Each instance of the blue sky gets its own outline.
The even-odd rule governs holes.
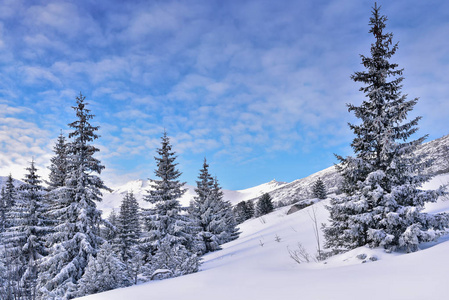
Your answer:
[[[293,181],[330,166],[337,161],[332,154],[350,155],[352,135],[346,123],[355,121],[344,103],[360,103],[364,97],[349,77],[355,71],[362,70],[359,54],[368,55],[372,37],[367,33],[372,1],[347,0],[329,1],[266,1],[260,0],[216,1],[25,1],[0,1],[0,175],[12,174],[19,179],[33,156],[45,179],[55,140],[61,129],[68,134],[67,123],[74,121],[73,104],[80,91],[85,95],[96,118],[93,123],[100,126],[101,138],[95,143],[101,150],[98,156],[106,167],[103,177],[111,187],[136,178],[154,178],[154,155],[165,127],[178,155],[179,168],[183,173],[182,180],[194,184],[204,157],[210,162],[212,172],[226,189],[242,189],[272,180]],[[421,98],[411,116],[422,115],[419,135],[429,134],[429,140],[448,134],[449,100],[449,1],[378,1],[388,18],[387,30],[394,33],[394,41],[399,41],[399,51],[392,59],[405,69],[404,94]]]

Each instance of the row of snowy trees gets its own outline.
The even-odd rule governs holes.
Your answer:
[[[240,224],[241,223],[254,217],[259,217],[272,212],[274,209],[274,204],[271,196],[267,193],[263,193],[259,198],[255,205],[252,200],[243,201],[239,202],[233,209],[234,214],[236,222]],[[283,205],[281,202],[277,204]]]
[[[360,106],[349,104],[348,107],[361,121],[360,125],[350,124],[350,128],[356,136],[351,145],[356,156],[345,157],[337,156],[341,163],[337,168],[343,178],[342,190],[347,196],[332,199],[328,209],[330,213],[330,225],[324,226],[325,246],[339,252],[366,245],[373,247],[383,246],[389,251],[402,248],[408,251],[417,251],[419,243],[434,240],[444,233],[448,225],[448,216],[444,214],[435,215],[422,212],[426,202],[435,202],[439,196],[445,193],[443,188],[435,190],[423,190],[419,188],[432,177],[423,173],[424,168],[432,162],[414,154],[414,150],[424,141],[425,137],[409,140],[416,132],[419,116],[407,122],[407,117],[419,99],[406,100],[406,95],[401,94],[403,69],[398,69],[398,65],[389,61],[396,52],[399,44],[392,44],[392,33],[384,33],[386,17],[379,14],[377,3],[373,8],[369,32],[373,34],[375,41],[371,46],[371,57],[361,56],[366,71],[355,72],[352,76],[353,81],[365,84],[359,89],[367,96]]]
[[[157,151],[155,175],[159,180],[152,180],[152,188],[144,200],[153,204],[150,209],[140,209],[136,199],[130,190],[123,199],[118,215],[112,214],[108,221],[103,219],[95,204],[102,198],[101,190],[109,191],[99,176],[104,167],[94,156],[99,150],[90,143],[98,138],[98,126],[92,126],[89,121],[94,117],[86,107],[85,97],[80,94],[76,99],[76,121],[70,123],[69,142],[61,133],[54,148],[55,155],[51,160],[49,180],[45,189],[32,161],[22,185],[16,187],[10,175],[2,191],[0,202],[0,299],[68,299],[138,283],[138,278],[149,279],[178,276],[198,271],[200,263],[200,256],[205,253],[220,249],[220,245],[238,237],[238,231],[230,203],[223,200],[223,194],[216,178],[210,176],[206,160],[201,169],[196,191],[197,195],[189,208],[182,208],[178,199],[187,191],[178,179],[181,174],[176,168],[175,155],[165,132],[162,138],[162,146]]]
[[[73,130],[68,136],[74,139],[69,143],[64,143],[63,163],[56,165],[52,162],[50,181],[48,190],[44,189],[32,161],[23,184],[17,188],[13,187],[11,176],[6,185],[2,198],[5,213],[2,221],[1,246],[1,263],[6,271],[1,273],[2,289],[2,299],[57,299],[72,298],[79,295],[78,281],[83,277],[85,269],[91,257],[95,257],[103,240],[100,235],[101,212],[96,209],[95,201],[101,201],[101,189],[107,189],[100,178],[93,173],[99,174],[104,167],[92,156],[99,150],[88,143],[99,137],[94,132],[99,129],[88,122],[94,117],[85,107],[84,98],[81,94],[74,109],[78,120],[68,125]],[[59,150],[59,144],[55,147]],[[58,168],[64,166],[63,170]]]

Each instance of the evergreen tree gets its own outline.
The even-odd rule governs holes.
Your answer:
[[[186,216],[181,214],[182,209],[178,199],[187,191],[183,188],[184,183],[179,182],[178,178],[182,174],[176,169],[175,154],[171,149],[171,145],[165,131],[162,140],[162,146],[157,151],[159,156],[154,158],[158,164],[154,174],[161,180],[151,180],[153,189],[144,199],[155,206],[145,212],[145,223],[147,231],[147,240],[153,258],[147,272],[151,273],[159,269],[163,269],[170,270],[172,276],[177,276],[198,271],[199,261],[195,253],[197,249],[193,249],[195,232],[192,228],[195,224]]]
[[[7,208],[6,204],[4,200],[5,196],[5,191],[4,186],[1,190],[0,197],[0,247],[2,244],[1,236],[4,231],[6,228],[6,216]]]
[[[213,178],[208,171],[209,166],[204,158],[203,168],[200,170],[199,181],[197,181],[196,196],[191,204],[190,211],[191,215],[196,221],[200,229],[198,236],[200,237],[201,245],[200,249],[202,253],[206,253],[220,249],[220,245],[238,237],[238,229],[232,212],[232,208],[229,202],[223,200],[223,193],[219,185],[217,178]]]
[[[204,159],[203,167],[200,171],[198,178],[201,179],[197,183],[197,187],[194,191],[198,194],[191,203],[190,212],[193,218],[197,223],[200,229],[198,235],[201,244],[200,246],[200,253],[202,254],[220,249],[219,242],[217,235],[220,219],[218,198],[212,192],[214,185],[214,178],[209,174],[207,161]]]
[[[137,283],[137,274],[139,270],[141,262],[135,259],[139,257],[139,242],[141,237],[140,220],[139,212],[140,212],[138,203],[132,192],[128,192],[123,199],[120,208],[120,212],[117,224],[118,230],[117,245],[119,256],[125,264],[128,275],[128,277],[133,279],[133,282]]]
[[[240,224],[246,221],[246,216],[245,212],[247,209],[245,201],[240,201],[233,209],[233,213],[235,217],[237,224]]]
[[[257,216],[261,216],[272,212],[274,209],[271,196],[267,193],[264,193],[259,199],[257,203],[256,212],[257,212]]]
[[[313,194],[314,197],[320,199],[326,199],[326,189],[324,183],[321,179],[322,178],[318,178],[318,179],[313,186],[312,190]]]
[[[20,188],[14,205],[8,213],[10,224],[4,234],[4,243],[9,264],[13,273],[7,276],[16,281],[15,285],[23,298],[32,299],[36,299],[36,286],[38,271],[39,260],[46,255],[46,251],[44,237],[49,232],[48,223],[44,217],[44,212],[46,208],[44,201],[44,190],[42,186],[33,161],[32,161],[27,173]]]
[[[219,207],[218,212],[220,219],[221,226],[219,232],[217,232],[218,240],[220,245],[233,240],[237,239],[240,233],[239,233],[237,225],[232,208],[231,202],[223,200],[223,192],[220,187],[217,179],[215,176],[212,192],[213,197],[216,199]]]
[[[100,189],[108,189],[100,178],[95,173],[100,174],[104,167],[93,155],[100,150],[89,143],[100,137],[96,133],[99,127],[90,125],[90,120],[94,117],[86,107],[85,97],[80,94],[76,99],[76,104],[73,108],[76,113],[77,120],[69,125],[73,130],[68,136],[74,140],[67,144],[67,174],[64,187],[59,188],[52,191],[57,197],[57,202],[49,215],[54,219],[58,219],[59,223],[55,228],[55,233],[49,236],[48,241],[51,245],[50,253],[42,263],[43,270],[40,274],[39,281],[43,299],[69,299],[77,296],[78,284],[87,266],[90,256],[95,258],[102,240],[100,236],[99,227],[101,221],[101,213],[96,207],[96,202],[101,200],[101,195]]]
[[[242,201],[237,204],[233,209],[233,213],[235,217],[235,221],[239,224],[243,223],[245,221],[254,217],[254,206],[253,202],[248,200],[249,201]]]
[[[195,182],[197,183],[197,188],[195,188],[195,191],[197,195],[194,199],[194,203],[201,204],[205,203],[207,198],[208,198],[211,193],[212,190],[214,185],[214,180],[212,176],[210,175],[209,170],[209,166],[207,162],[206,158],[204,158],[203,167],[200,171],[199,177],[198,175],[199,180]]]
[[[65,136],[61,133],[59,136],[56,144],[53,150],[54,150],[55,156],[50,159],[51,163],[49,169],[50,171],[48,184],[50,189],[54,189],[59,188],[65,186],[65,182],[67,175],[67,166],[68,163],[67,158],[67,144]]]
[[[7,211],[11,209],[14,205],[17,198],[17,189],[14,184],[14,179],[13,179],[11,174],[8,175],[4,189],[4,193],[2,197],[4,202],[6,206]]]
[[[14,181],[10,173],[3,188],[2,186],[0,205],[1,205],[0,210],[0,247],[1,245],[0,254],[0,262],[5,268],[4,272],[0,274],[0,281],[6,282],[2,290],[2,295],[5,299],[9,299],[13,295],[17,295],[21,294],[21,290],[18,285],[20,279],[21,273],[23,269],[18,267],[20,260],[15,259],[13,252],[16,247],[12,244],[8,244],[8,250],[6,244],[8,239],[6,231],[9,227],[13,226],[11,212],[15,204],[18,197],[17,194],[17,189],[14,185]],[[11,241],[7,242],[11,243]]]
[[[101,247],[96,257],[90,254],[88,264],[82,277],[79,282],[79,287],[78,296],[81,296],[98,293],[122,287],[129,286],[131,283],[126,275],[126,270],[125,265],[118,257],[113,250],[111,245],[106,241]]]
[[[247,209],[246,213],[247,215],[247,219],[250,219],[254,217],[255,215],[255,205],[253,201],[249,200],[247,202],[246,200],[246,205]]]
[[[0,251],[0,299],[7,299],[11,295],[9,287],[9,282],[7,276],[6,277],[7,271],[7,267],[6,267],[4,262],[5,258],[4,253],[1,248]],[[2,245],[1,242],[0,245]]]
[[[102,236],[105,240],[110,242],[112,245],[118,236],[119,218],[116,213],[114,207],[107,219],[104,223],[105,226],[102,230]]]
[[[362,121],[360,125],[348,124],[356,136],[351,145],[355,153],[355,157],[345,157],[337,156],[341,163],[338,169],[344,180],[342,189],[348,196],[332,200],[329,208],[331,225],[324,228],[326,246],[339,250],[347,250],[367,244],[372,247],[383,246],[389,251],[401,248],[411,251],[417,250],[420,242],[433,240],[442,233],[447,222],[446,216],[426,214],[422,210],[426,202],[435,202],[444,190],[426,191],[419,187],[431,177],[422,174],[423,168],[430,163],[412,153],[424,141],[425,137],[411,141],[407,141],[417,130],[418,117],[406,122],[407,114],[412,110],[418,99],[407,101],[406,96],[401,94],[403,69],[397,69],[398,65],[389,61],[397,50],[399,44],[392,44],[392,33],[384,33],[386,17],[379,14],[379,8],[375,4],[370,21],[370,31],[376,41],[371,45],[371,57],[360,56],[366,71],[355,72],[352,78],[355,82],[360,82],[365,85],[360,89],[367,97],[360,106],[348,105],[349,110]]]

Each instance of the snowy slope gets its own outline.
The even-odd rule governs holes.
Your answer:
[[[8,178],[8,176],[0,176],[0,189],[5,186]],[[21,186],[19,185],[23,184],[23,181],[17,180],[13,178],[13,185],[16,187]]]
[[[325,262],[296,264],[289,256],[287,248],[295,249],[300,241],[310,254],[314,254],[316,247],[310,215],[315,208],[319,224],[326,221],[329,215],[324,207],[328,199],[290,215],[285,215],[289,207],[283,207],[262,218],[252,219],[240,225],[242,233],[240,238],[225,245],[223,250],[206,255],[200,272],[182,277],[152,282],[81,298],[86,300],[157,299],[212,299],[216,300],[253,299],[326,299],[338,300],[363,299],[405,299],[409,300],[438,299],[448,299],[447,279],[449,244],[449,236],[442,237],[438,242],[423,244],[420,251],[409,254],[400,253],[388,254],[381,249],[358,248],[344,254],[332,257]],[[449,202],[441,198],[438,203],[432,204],[426,209],[430,212],[449,211]],[[423,188],[433,188],[449,182],[449,174],[443,174],[436,177]],[[366,254],[366,264],[356,256],[360,254]],[[377,261],[371,261],[370,257],[376,257]],[[276,236],[281,239],[278,243]]]
[[[337,188],[340,181],[340,177],[336,170],[334,166],[332,166],[309,176],[301,179],[296,180],[290,183],[284,185],[270,192],[269,193],[274,201],[280,201],[285,204],[289,204],[312,197],[312,187],[315,182],[320,178],[321,178],[326,187],[328,193],[332,193],[337,191]]]
[[[433,159],[433,164],[426,170],[430,173],[435,174],[445,173],[449,173],[449,135],[447,135],[429,142],[422,145],[417,149],[416,154],[420,155],[424,155],[426,157]]]
[[[283,185],[269,193],[272,198],[276,201],[281,201],[286,204],[293,203],[300,200],[306,199],[311,197],[311,188],[318,178],[321,178],[325,185],[329,193],[336,192],[341,178],[337,172],[336,168],[333,166],[301,179],[296,180],[290,183]],[[427,173],[434,174],[449,173],[449,134],[438,139],[431,141],[419,146],[415,153],[418,155],[423,155],[425,159],[433,159],[433,164],[425,170]]]

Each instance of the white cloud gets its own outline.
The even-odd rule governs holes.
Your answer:
[[[58,77],[49,70],[46,68],[39,67],[33,66],[25,66],[21,68],[21,72],[26,83],[33,85],[38,85],[46,84],[48,81],[54,84],[58,87],[62,86],[62,83]]]
[[[10,173],[16,178],[22,178],[26,171],[25,168],[28,167],[30,162],[34,158],[36,165],[40,170],[39,175],[45,177],[48,173],[45,167],[48,163],[51,156],[51,145],[49,144],[51,140],[49,133],[45,130],[41,129],[38,125],[32,122],[28,122],[17,115],[24,113],[27,115],[34,113],[29,108],[13,107],[2,104],[0,108],[3,116],[0,119],[0,143],[1,147],[0,162],[0,174],[6,175]]]
[[[71,107],[80,91],[86,95],[97,118],[93,121],[101,126],[101,157],[116,170],[120,170],[119,161],[148,155],[160,144],[159,138],[165,127],[179,151],[186,156],[205,153],[242,161],[280,153],[337,147],[351,139],[352,135],[345,124],[355,118],[347,112],[346,103],[360,103],[364,97],[349,78],[350,74],[361,69],[359,54],[369,52],[370,37],[368,31],[369,6],[353,0],[341,0],[333,3],[256,1],[226,2],[217,9],[212,2],[194,1],[168,1],[161,3],[129,3],[118,6],[103,3],[45,2],[31,6],[19,1],[3,3],[0,12],[0,58],[2,62],[0,86],[0,114],[18,120],[23,119],[27,127],[47,131],[47,138],[54,138],[74,117]],[[408,28],[408,22],[392,30],[401,42],[397,58],[400,66],[406,68],[404,92],[421,98],[416,110],[425,117],[421,122],[426,132],[446,132],[448,81],[446,74],[448,41],[446,37],[448,25],[443,22],[433,22],[425,13],[420,20],[425,23],[425,27]],[[39,145],[50,149],[19,125],[16,140],[28,145],[28,153]],[[405,2],[386,5],[385,13],[399,14]],[[22,109],[26,106],[31,107],[28,112]],[[24,117],[34,111],[33,117]]]

